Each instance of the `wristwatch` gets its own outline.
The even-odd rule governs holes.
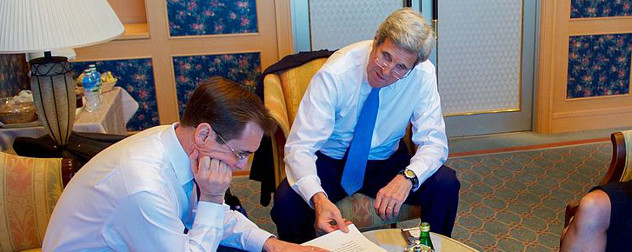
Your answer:
[[[405,170],[402,170],[398,173],[404,175],[404,177],[408,179],[412,182],[413,188],[415,188],[418,186],[419,182],[419,181],[416,175],[413,170],[407,169],[403,169]]]

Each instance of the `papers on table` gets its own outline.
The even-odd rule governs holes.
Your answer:
[[[401,230],[404,232],[409,232],[409,234],[413,237],[417,239],[420,237],[420,231],[418,227],[414,227],[412,228],[405,228]]]
[[[380,247],[363,236],[357,228],[352,224],[348,225],[349,233],[344,233],[339,230],[330,233],[304,243],[301,245],[309,245],[318,247],[329,250],[333,252],[386,252],[386,250]]]

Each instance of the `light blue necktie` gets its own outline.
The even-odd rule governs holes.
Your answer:
[[[378,110],[379,104],[379,92],[380,88],[373,88],[365,101],[356,125],[354,131],[354,135],[349,148],[345,165],[341,181],[341,185],[347,194],[351,195],[357,191],[362,187],[366,166],[370,150],[372,137]]]
[[[183,187],[184,191],[187,196],[188,202],[189,203],[188,210],[184,215],[182,218],[183,222],[185,226],[185,233],[187,233],[192,227],[193,222],[194,220],[194,216],[193,212],[195,207],[195,194],[194,190],[195,186],[195,180],[193,179],[186,183]]]

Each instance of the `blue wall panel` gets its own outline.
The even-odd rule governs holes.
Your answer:
[[[602,17],[625,16],[632,16],[632,0],[571,0],[571,18],[579,18]]]
[[[24,54],[0,54],[0,97],[16,96],[21,90],[30,90],[30,87],[28,73],[29,71]]]
[[[569,42],[568,76],[567,91],[567,98],[571,98],[601,96],[623,94],[629,93],[630,77],[630,67],[632,44],[632,34],[609,34],[603,35],[571,36]]]
[[[256,92],[255,78],[261,73],[260,53],[242,53],[240,54],[205,55],[174,57],[173,61],[176,84],[179,112],[181,117],[183,113],[187,102],[196,86],[206,79],[212,76],[222,76],[241,84],[252,92]]]
[[[167,11],[171,36],[187,36],[240,33],[254,33],[258,31],[257,23],[256,4],[256,0],[167,0]]]

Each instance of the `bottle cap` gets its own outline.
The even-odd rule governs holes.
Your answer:
[[[428,232],[430,231],[430,227],[429,223],[425,222],[422,222],[419,227],[420,228],[420,232]]]

